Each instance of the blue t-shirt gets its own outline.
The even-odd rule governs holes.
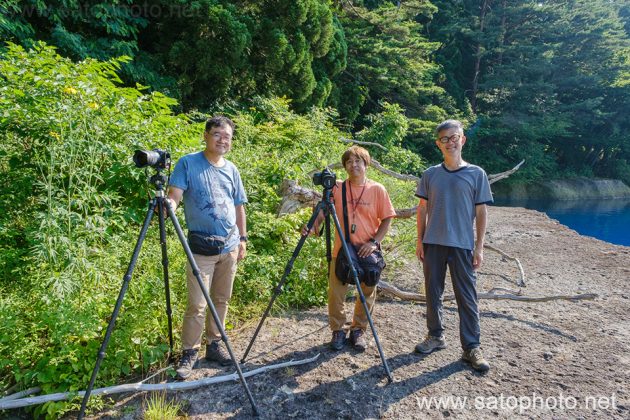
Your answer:
[[[453,171],[448,170],[442,163],[429,168],[424,172],[416,192],[416,196],[427,200],[427,223],[423,239],[423,243],[455,247],[470,250],[474,250],[474,234],[473,225],[476,214],[476,205],[492,203],[493,199],[487,175],[483,169],[475,165],[470,164]]]
[[[236,225],[236,214],[235,207],[248,202],[238,169],[229,161],[225,160],[225,165],[221,167],[215,167],[206,158],[203,152],[198,152],[183,156],[177,163],[170,179],[170,186],[176,187],[184,191],[183,196],[185,218],[189,230],[202,232],[211,235],[227,237],[230,232],[232,233],[227,242],[223,253],[231,251],[238,245],[240,233]]]

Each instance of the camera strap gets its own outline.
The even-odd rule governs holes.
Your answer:
[[[342,197],[343,217],[344,223],[345,239],[347,243],[350,243],[350,237],[348,225],[348,213],[346,195],[346,183],[348,182],[347,180],[342,183]]]

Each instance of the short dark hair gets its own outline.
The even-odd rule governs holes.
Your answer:
[[[369,153],[365,148],[358,146],[354,145],[349,148],[343,153],[342,158],[342,165],[345,167],[346,162],[352,157],[357,157],[363,160],[367,168],[370,164],[371,160]]]
[[[227,126],[231,127],[233,132],[235,129],[235,125],[233,121],[229,118],[225,116],[221,115],[216,115],[207,119],[205,126],[205,131],[209,132],[213,127],[218,127]]]
[[[437,126],[436,131],[439,135],[440,131],[456,128],[463,133],[463,124],[458,120],[453,119],[449,119],[444,121]]]

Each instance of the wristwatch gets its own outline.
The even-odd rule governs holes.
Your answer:
[[[244,235],[242,236],[240,236],[240,241],[243,242],[248,242],[248,236]]]
[[[377,246],[377,249],[380,249],[381,245],[380,247],[380,242],[376,240],[373,238],[372,237],[369,241]]]

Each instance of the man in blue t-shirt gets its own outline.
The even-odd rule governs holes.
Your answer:
[[[247,200],[239,172],[233,163],[223,157],[231,148],[234,124],[228,117],[216,116],[207,120],[203,135],[206,146],[204,151],[188,154],[178,161],[170,179],[168,198],[174,211],[183,197],[186,223],[189,230],[189,241],[203,281],[209,293],[223,327],[233,286],[237,263],[246,256],[246,219],[244,205]],[[206,313],[207,303],[189,264],[187,264],[187,283],[188,291],[187,308],[184,318],[182,333],[183,355],[177,370],[178,377],[184,379],[189,376],[197,359],[205,323],[206,339],[205,359],[226,365],[232,362],[221,340],[220,332],[210,312]],[[197,250],[192,245],[192,234],[205,240],[211,238],[220,240],[223,246]]]
[[[475,271],[481,266],[483,259],[483,250],[487,218],[487,204],[493,201],[487,176],[484,170],[463,160],[462,148],[466,141],[461,122],[454,120],[446,120],[438,126],[436,143],[443,155],[444,163],[428,168],[423,174],[416,195],[420,198],[417,215],[417,257],[423,264],[427,310],[427,323],[428,333],[425,339],[415,347],[417,352],[426,354],[446,347],[443,324],[442,296],[444,291],[446,270],[448,265],[458,308],[461,345],[464,351],[462,358],[478,371],[487,371],[489,367],[480,350],[480,333]],[[476,231],[476,240],[473,230],[473,223]]]

